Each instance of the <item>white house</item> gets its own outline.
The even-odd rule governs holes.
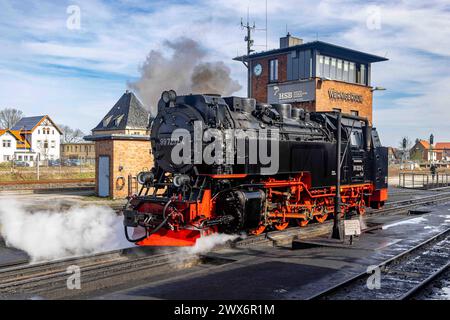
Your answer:
[[[22,118],[11,130],[19,131],[22,141],[26,145],[20,152],[16,152],[15,159],[21,161],[31,161],[35,160],[35,156],[39,155],[40,160],[55,160],[60,159],[60,145],[62,132],[47,114],[43,116],[29,117]],[[29,160],[23,160],[25,156]]]
[[[0,130],[0,162],[10,161],[14,159],[15,152],[17,151],[17,142],[18,140],[16,136],[8,130]]]

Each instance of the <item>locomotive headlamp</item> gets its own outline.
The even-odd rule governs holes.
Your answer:
[[[153,172],[142,172],[137,175],[137,180],[139,184],[144,185],[149,185],[153,182],[154,178],[154,176]]]
[[[175,91],[174,90],[170,90],[169,92],[168,90],[169,96],[169,101],[174,102],[176,101],[177,95]]]
[[[164,102],[164,103],[168,103],[170,102],[170,98],[169,91],[164,91],[161,96],[161,97]]]
[[[174,90],[170,90],[168,91],[164,91],[161,96],[162,99],[164,103],[168,104],[170,102],[174,103],[176,101],[177,95],[175,91]]]
[[[177,175],[173,178],[173,182],[174,186],[179,187],[184,185],[188,185],[190,182],[190,177],[187,175]]]

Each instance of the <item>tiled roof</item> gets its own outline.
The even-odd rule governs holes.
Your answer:
[[[99,131],[122,130],[129,129],[148,129],[150,114],[138,99],[132,92],[127,91],[118,101],[98,125],[92,131]]]
[[[27,149],[31,148],[31,146],[29,142],[25,139],[24,135],[21,135],[21,132],[16,130],[0,130],[0,136],[6,133],[7,132],[9,133],[16,139],[17,143],[17,148],[20,149]]]
[[[51,122],[60,134],[62,134],[62,132],[60,128],[52,121],[48,115],[42,115],[44,116],[40,116],[26,117],[22,118],[11,130],[16,131],[31,131],[38,125],[43,121],[46,119]]]
[[[428,141],[424,140],[419,140],[419,142],[425,149],[429,149],[430,147],[430,145]]]
[[[450,142],[438,142],[437,144],[436,142],[435,149],[449,149],[450,151]]]
[[[18,123],[16,123],[12,129],[13,130],[22,130],[29,131],[33,129],[45,116],[34,116],[32,117],[25,117],[21,119]]]

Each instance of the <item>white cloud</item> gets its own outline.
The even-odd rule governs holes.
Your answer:
[[[250,20],[256,22],[258,28],[263,28],[265,21],[265,0],[202,0],[191,2],[133,0],[107,1],[78,0],[82,16],[80,32],[65,29],[66,9],[71,2],[0,0],[0,31],[2,35],[0,57],[0,105],[11,105],[23,108],[26,113],[42,108],[61,117],[61,121],[86,130],[92,128],[121,95],[127,80],[131,80],[138,75],[138,69],[151,49],[161,49],[164,40],[187,36],[202,43],[210,52],[210,60],[223,60],[232,69],[232,76],[245,85],[246,81],[245,68],[239,63],[230,59],[245,52],[244,32],[239,29],[240,18],[245,17],[250,6]],[[388,1],[370,2],[351,0],[344,1],[326,0],[317,2],[292,0],[268,0],[269,14],[269,48],[278,47],[278,37],[284,34],[287,25],[289,31],[310,41],[316,38],[337,44],[388,57],[391,61],[373,64],[372,84],[387,87],[388,91],[375,93],[375,107],[374,118],[385,143],[393,145],[404,135],[425,138],[432,129],[438,139],[450,139],[450,129],[447,124],[450,116],[446,102],[449,98],[448,76],[450,69],[450,16],[448,0],[394,2]],[[98,74],[100,78],[96,79],[74,71],[72,75],[45,72],[45,64],[76,68]],[[367,22],[369,5],[378,5],[380,10],[380,29],[368,29]],[[265,45],[265,32],[259,31],[254,34],[256,44]],[[9,95],[10,90],[20,90],[23,94]],[[76,111],[81,117],[72,117]],[[245,94],[245,87],[239,94]]]

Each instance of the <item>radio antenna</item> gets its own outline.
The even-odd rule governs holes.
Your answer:
[[[246,35],[244,39],[244,40],[247,44],[247,55],[246,57],[249,57],[252,52],[255,52],[252,48],[254,44],[254,40],[252,38],[252,33],[256,28],[255,23],[253,23],[253,27],[251,24],[250,26],[249,17],[249,9],[248,7],[247,14],[247,21],[244,25],[243,19],[241,17],[241,28],[242,30],[246,29]],[[245,60],[245,56],[243,56],[242,59],[243,64],[247,67],[248,71],[247,92],[249,98],[251,94],[251,69],[249,65],[249,61]]]

